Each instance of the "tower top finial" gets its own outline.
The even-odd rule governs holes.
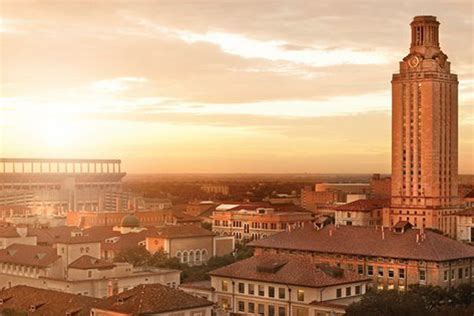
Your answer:
[[[410,25],[412,30],[411,43],[411,48],[423,46],[424,47],[432,47],[439,48],[439,23],[435,16],[425,15],[427,16],[415,16],[412,21]]]

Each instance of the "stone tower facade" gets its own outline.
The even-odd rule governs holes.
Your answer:
[[[401,220],[408,221],[417,227],[436,228],[455,238],[455,219],[453,215],[458,209],[458,86],[457,75],[451,73],[449,63],[439,44],[439,23],[434,16],[416,16],[411,23],[411,45],[409,54],[401,61],[399,73],[393,75],[392,82],[392,167],[391,208],[385,210],[384,225],[391,226]]]

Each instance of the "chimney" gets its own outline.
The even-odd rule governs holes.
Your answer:
[[[417,232],[416,237],[416,243],[419,244],[420,242],[420,236]]]
[[[331,228],[329,231],[329,236],[332,237],[333,232]]]
[[[384,230],[383,225],[381,229],[382,235],[382,240],[384,240]]]

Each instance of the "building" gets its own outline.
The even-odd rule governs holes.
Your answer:
[[[120,211],[107,212],[87,211],[68,212],[66,223],[69,226],[74,226],[83,228],[87,228],[97,226],[116,226],[120,224],[124,216],[128,214],[132,214],[137,217],[140,223],[147,226],[183,225],[200,225],[202,221],[198,218],[181,212],[174,211],[173,209],[164,209],[160,210],[133,210],[128,212]]]
[[[11,288],[0,290],[0,314],[11,315],[80,316],[123,316],[168,315],[197,316],[211,316],[213,302],[193,296],[173,288],[157,284],[148,285],[141,285],[121,293],[105,298],[95,298],[83,295],[76,295],[57,291],[26,286],[16,286]]]
[[[146,208],[150,210],[159,210],[168,209],[172,207],[173,205],[170,199],[164,198],[143,198],[144,202]]]
[[[175,257],[179,259],[181,263],[192,265],[201,265],[214,256],[223,256],[232,253],[235,248],[235,240],[233,236],[217,236],[213,232],[197,226],[190,226],[186,227],[180,226],[168,226],[152,233],[146,237],[146,249],[151,253],[155,253],[156,251],[163,250],[171,257]]]
[[[474,208],[470,208],[456,213],[456,225],[457,233],[456,235],[458,240],[469,243],[474,243]]]
[[[263,254],[246,259],[210,272],[212,288],[215,289],[214,298],[220,308],[235,314],[277,315],[281,316],[292,315],[306,316],[313,315],[341,315],[345,313],[345,307],[351,303],[360,299],[371,280],[367,277],[359,275],[357,273],[322,264],[316,264],[308,257],[279,254],[268,254]]]
[[[229,194],[229,187],[228,185],[218,184],[205,184],[200,187],[200,189],[203,191],[209,194],[216,195],[222,195],[224,196]]]
[[[383,177],[379,174],[374,174],[370,182],[370,197],[373,198],[390,198],[391,196],[391,177]]]
[[[335,209],[335,225],[373,226],[382,226],[382,221],[383,209],[390,206],[390,199],[361,199],[353,202],[338,206]]]
[[[0,290],[0,314],[11,315],[46,315],[69,316],[90,316],[92,307],[97,307],[103,304],[102,300],[86,296],[73,294],[21,285],[5,289]],[[11,314],[6,314],[9,310]],[[14,310],[15,314],[11,313]]]
[[[320,209],[324,209],[332,205],[351,202],[357,199],[365,198],[369,195],[371,187],[369,183],[318,183],[314,186],[314,190],[307,186],[301,190],[301,206],[306,209],[319,214]]]
[[[212,228],[214,232],[222,236],[235,236],[236,240],[243,242],[266,237],[293,227],[304,225],[304,223],[311,223],[313,219],[313,214],[299,207],[292,204],[281,204],[273,205],[267,202],[259,202],[255,203],[229,204],[222,204],[217,207],[212,216],[213,222]]]
[[[101,298],[127,290],[141,284],[161,283],[177,287],[180,283],[180,271],[168,269],[151,269],[134,268],[130,263],[111,263],[100,258],[100,243],[88,236],[77,235],[56,243],[55,247],[15,244],[11,245],[0,251],[0,288],[8,288],[18,285],[26,285],[34,287]]]
[[[91,315],[98,316],[145,316],[149,315],[166,316],[211,316],[213,305],[211,301],[191,295],[180,290],[157,284],[141,285],[117,295],[112,296],[104,300],[100,307],[92,308]]]
[[[36,245],[37,243],[37,237],[25,226],[19,226],[15,227],[11,226],[4,227],[0,227],[0,249],[4,249],[11,245],[15,244],[19,244]]]
[[[392,161],[391,206],[384,215],[384,226],[394,226],[400,217],[414,225],[417,218],[418,226],[437,229],[452,237],[456,235],[456,218],[454,214],[459,210],[458,183],[458,84],[457,75],[450,73],[450,63],[439,46],[439,23],[435,16],[416,16],[411,23],[411,41],[410,52],[400,63],[399,73],[393,75],[392,82]]]
[[[400,222],[391,229],[377,227],[355,226],[340,226],[328,225],[321,229],[307,225],[299,229],[288,232],[282,232],[264,239],[253,241],[249,245],[255,247],[255,255],[264,254],[285,253],[306,256],[316,263],[326,263],[356,272],[361,275],[372,278],[374,286],[378,288],[405,290],[409,284],[435,285],[448,288],[465,283],[472,283],[474,263],[474,248],[430,230],[412,229],[408,222]]]
[[[37,212],[58,214],[71,210],[79,210],[84,208],[95,209],[100,209],[101,197],[106,192],[116,192],[121,190],[121,179],[126,175],[121,170],[121,161],[110,159],[34,159],[12,158],[0,158],[0,205],[22,205],[27,206]]]

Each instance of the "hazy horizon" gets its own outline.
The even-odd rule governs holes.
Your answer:
[[[311,3],[302,1],[252,2],[114,2],[52,1],[48,2],[0,0],[0,157],[89,158],[122,158],[122,169],[130,174],[156,173],[275,174],[356,174],[390,173],[391,157],[391,75],[398,71],[398,62],[408,54],[410,31],[409,24],[415,15],[436,15],[440,23],[440,44],[451,62],[452,72],[459,75],[459,174],[474,174],[474,8],[471,1],[419,1],[387,1],[381,6],[375,1],[338,1]]]

